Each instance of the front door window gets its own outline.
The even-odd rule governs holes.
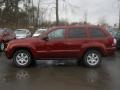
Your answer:
[[[63,39],[64,37],[64,29],[57,29],[57,30],[50,32],[48,35],[49,40],[58,39]]]

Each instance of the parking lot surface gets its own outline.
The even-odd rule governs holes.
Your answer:
[[[77,66],[76,63],[71,60],[69,61],[63,61],[61,65],[57,62],[53,63],[52,61],[46,62],[48,61],[37,61],[36,66],[28,68],[24,68],[24,69],[14,67],[11,63],[10,60],[8,60],[4,54],[5,53],[0,53],[0,90],[120,90],[120,51],[117,51],[115,56],[108,57],[103,59],[102,65],[98,68],[93,68],[95,69],[89,68],[87,68],[81,65],[82,66]]]

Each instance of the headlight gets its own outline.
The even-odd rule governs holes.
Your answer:
[[[3,42],[2,44],[1,42],[0,46],[0,50],[3,51],[5,47]]]

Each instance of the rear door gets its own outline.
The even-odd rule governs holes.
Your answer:
[[[76,27],[72,28],[69,28],[67,31],[67,38],[66,42],[68,53],[68,57],[72,57],[72,58],[76,57],[80,57],[82,52],[83,52],[82,45],[86,43],[87,43],[87,32],[85,27]]]

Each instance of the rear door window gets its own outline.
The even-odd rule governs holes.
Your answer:
[[[82,38],[86,37],[85,29],[83,28],[70,28],[68,31],[68,38]]]

